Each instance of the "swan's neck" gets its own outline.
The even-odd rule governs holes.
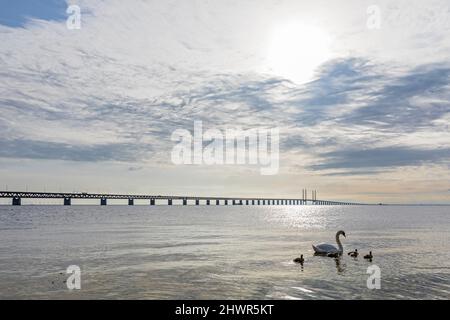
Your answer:
[[[337,234],[336,237],[336,241],[339,248],[340,253],[344,252],[343,251],[343,247],[341,242],[339,238],[339,234]]]

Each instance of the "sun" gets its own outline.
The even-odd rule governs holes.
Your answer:
[[[267,60],[269,72],[288,79],[299,84],[307,82],[313,79],[316,68],[330,58],[330,36],[318,27],[305,25],[297,22],[288,22],[274,27],[271,33],[268,47]]]

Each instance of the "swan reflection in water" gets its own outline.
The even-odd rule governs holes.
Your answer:
[[[337,273],[340,274],[344,273],[345,271],[345,265],[346,267],[345,263],[341,263],[341,259],[342,258],[338,257],[334,259],[336,264]]]
[[[338,275],[339,274],[341,274],[345,272],[346,265],[344,261],[343,262],[343,258],[341,255],[337,254],[336,255],[332,254],[325,255],[320,253],[314,253],[314,256],[316,256],[324,258],[327,260],[331,261],[330,257],[332,257],[335,262],[336,267]],[[302,266],[302,271],[303,269],[303,264]]]

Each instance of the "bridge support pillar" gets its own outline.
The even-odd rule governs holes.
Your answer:
[[[226,198],[224,201],[224,205],[228,205],[228,200]]]
[[[241,200],[239,200],[239,205],[243,205],[243,201]]]
[[[246,200],[246,205],[249,205],[249,200]]]
[[[186,206],[187,204],[187,199],[183,199],[183,205]]]
[[[15,206],[20,206],[21,204],[21,198],[19,197],[14,197],[12,200],[12,205]]]
[[[107,204],[107,198],[101,198],[100,204],[103,206],[106,206]]]
[[[195,201],[195,205],[199,206],[197,205],[201,204],[199,203],[199,199],[196,199]]]
[[[128,199],[128,204],[129,206],[133,206],[134,204],[134,199]]]
[[[172,205],[173,201],[172,199],[168,199],[168,205]]]
[[[150,205],[153,205],[151,206],[155,205],[155,199],[150,199]]]
[[[66,198],[68,197],[64,198],[64,206],[70,206],[71,204],[71,198]]]
[[[206,201],[206,205],[210,205],[210,200],[208,198]]]
[[[257,205],[260,205],[260,200],[257,200]]]
[[[220,205],[220,200],[218,198],[216,201],[216,205]]]

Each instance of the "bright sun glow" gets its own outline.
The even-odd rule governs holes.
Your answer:
[[[304,83],[309,81],[313,78],[315,69],[330,57],[330,36],[318,28],[294,22],[280,25],[274,28],[271,35],[268,56],[268,65],[270,72],[278,76],[284,77],[296,83]]]

